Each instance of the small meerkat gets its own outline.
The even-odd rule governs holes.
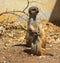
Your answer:
[[[46,47],[45,34],[44,29],[42,27],[42,22],[37,18],[38,12],[39,14],[39,9],[37,7],[33,6],[29,8],[28,13],[29,11],[29,15],[28,28],[27,39],[26,43],[28,47],[29,45],[31,48],[32,53],[37,55],[41,55],[48,54],[45,47]]]

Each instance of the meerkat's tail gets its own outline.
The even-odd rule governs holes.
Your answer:
[[[41,55],[44,55],[55,56],[51,53],[47,52],[47,50],[43,48],[41,48]]]

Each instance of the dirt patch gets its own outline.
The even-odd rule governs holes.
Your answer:
[[[60,63],[60,27],[57,26],[52,24],[53,23],[48,23],[47,25],[43,26],[45,28],[46,36],[47,45],[46,48],[48,52],[53,54],[53,56],[47,56],[49,55],[43,56],[37,56],[32,54],[30,48],[26,47],[26,40],[25,39],[26,31],[23,30],[19,28],[14,27],[16,28],[13,27],[11,30],[11,26],[10,28],[9,26],[7,30],[5,26],[5,28],[4,31],[0,33],[1,34],[0,37],[0,63]]]

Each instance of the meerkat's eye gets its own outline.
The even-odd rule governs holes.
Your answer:
[[[36,9],[32,9],[32,11],[36,11]]]

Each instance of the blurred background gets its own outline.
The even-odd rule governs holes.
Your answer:
[[[51,17],[53,10],[56,4],[56,2],[57,0],[0,0],[0,23],[1,21],[7,21],[8,20],[8,21],[15,21],[17,18],[21,18],[21,20],[23,20],[23,18],[26,19],[26,15],[24,13],[21,13],[21,12],[14,12],[16,14],[20,15],[20,17],[16,15],[10,13],[4,13],[4,12],[10,12],[10,11],[23,11],[24,10],[24,12],[28,14],[28,9],[30,6],[37,6],[39,8],[40,12],[39,15],[40,15],[41,19],[46,19],[46,20],[49,20],[52,19]],[[27,5],[29,6],[26,8]],[[3,13],[2,16],[1,13]],[[53,19],[55,19],[54,17]],[[49,18],[51,18],[49,19]],[[26,8],[26,9],[25,8]],[[24,9],[25,9],[25,10]],[[52,20],[51,20],[52,21]]]

